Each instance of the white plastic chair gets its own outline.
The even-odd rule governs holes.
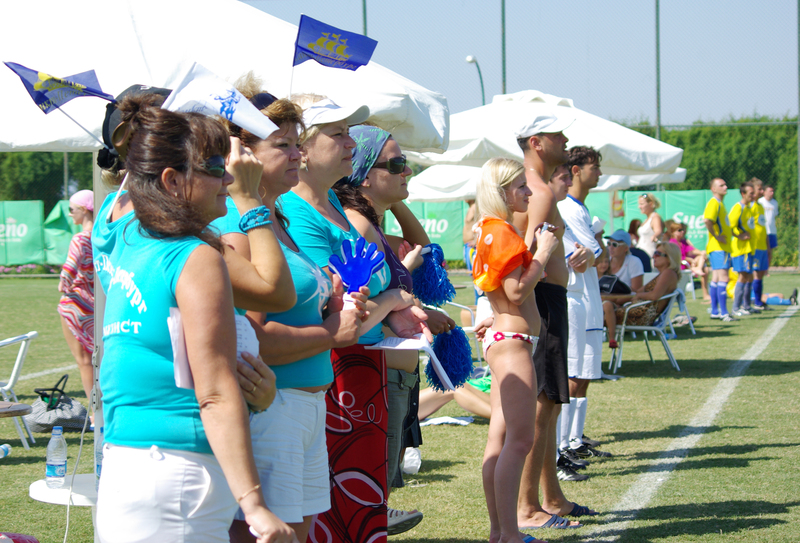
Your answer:
[[[667,328],[671,327],[670,316],[674,304],[679,294],[678,290],[660,298],[659,301],[666,300],[668,304],[652,325],[648,326],[626,324],[627,318],[631,309],[651,303],[650,301],[639,302],[626,306],[622,324],[617,327],[616,336],[618,347],[612,351],[609,367],[615,374],[622,363],[625,332],[632,332],[641,331],[652,363],[655,363],[648,338],[648,332],[654,333],[661,341],[670,362],[676,370],[680,371],[678,364],[669,346],[666,335]]]
[[[17,382],[21,373],[24,362],[28,352],[30,341],[38,337],[38,333],[34,330],[29,333],[0,341],[0,348],[12,345],[19,343],[20,345],[16,360],[9,379],[7,382],[0,381],[0,392],[4,400],[18,402],[18,400],[13,388]],[[13,417],[14,423],[24,447],[27,451],[30,448],[18,420],[21,417]],[[31,442],[35,444],[35,440],[24,418],[21,419]]]

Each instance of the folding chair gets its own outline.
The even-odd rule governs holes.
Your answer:
[[[20,343],[19,349],[16,360],[9,379],[7,382],[0,381],[0,392],[4,400],[18,402],[17,397],[13,389],[19,378],[27,354],[30,341],[38,337],[38,333],[34,330],[29,333],[0,341],[0,348]],[[27,451],[30,448],[18,420],[21,417],[13,417],[14,423],[24,447]],[[35,444],[35,440],[24,418],[21,419],[31,442]]]
[[[688,322],[692,335],[696,335],[695,329],[693,325],[692,318],[688,311],[688,308],[686,304],[686,297],[683,291],[680,287],[680,281],[679,286],[675,291],[679,293],[676,299],[677,307],[677,311],[676,316],[684,316],[687,318]],[[670,328],[673,335],[675,335],[674,328],[671,319],[670,321]]]
[[[670,362],[676,370],[680,371],[678,364],[669,346],[665,332],[671,325],[670,316],[674,302],[682,292],[676,291],[662,297],[658,301],[667,300],[667,305],[651,326],[625,324],[631,309],[651,303],[650,301],[639,302],[626,306],[622,324],[617,327],[616,338],[618,347],[612,351],[609,367],[615,374],[622,363],[625,333],[641,331],[652,363],[655,363],[648,338],[648,332],[654,333],[661,341]]]

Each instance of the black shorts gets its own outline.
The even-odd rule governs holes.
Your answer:
[[[568,352],[568,333],[569,329],[566,288],[558,285],[539,282],[535,288],[536,300],[541,319],[541,329],[536,350],[533,354],[533,359],[538,385],[537,397],[543,390],[548,398],[558,404],[565,404],[570,402],[567,356]]]

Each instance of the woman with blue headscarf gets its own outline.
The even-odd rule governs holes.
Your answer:
[[[343,206],[347,217],[361,235],[384,251],[391,276],[388,288],[399,288],[411,293],[413,289],[410,271],[422,264],[421,250],[431,242],[423,227],[402,200],[408,197],[407,177],[412,173],[399,146],[390,133],[378,127],[361,125],[350,128],[350,134],[356,143],[353,153],[353,173],[336,184],[333,189]],[[419,389],[418,352],[403,351],[386,351],[388,410],[387,436],[388,440],[388,487],[403,485],[398,468],[404,446],[418,446],[422,443],[417,416]],[[412,528],[422,520],[422,512],[388,509],[388,534],[394,535]],[[433,334],[451,330],[455,325],[454,321],[439,311],[429,311],[427,323]],[[402,237],[384,235],[380,226],[386,211],[391,211],[401,228]],[[394,335],[386,327],[384,333]]]

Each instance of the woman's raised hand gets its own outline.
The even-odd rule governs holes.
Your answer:
[[[276,377],[273,371],[263,361],[260,356],[256,357],[247,352],[243,352],[242,356],[248,364],[237,362],[237,373],[238,381],[244,397],[248,404],[260,411],[268,408],[273,401],[276,395]]]
[[[228,188],[228,192],[235,201],[242,198],[252,199],[262,201],[258,191],[261,180],[263,169],[263,165],[250,149],[244,147],[239,139],[235,137],[231,137],[231,151],[227,163],[226,168],[234,178],[234,182]]]

